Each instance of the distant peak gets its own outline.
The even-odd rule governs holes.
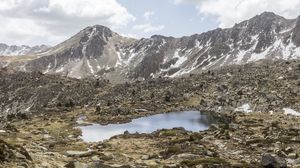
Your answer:
[[[149,38],[167,38],[165,36],[159,35],[153,35]]]
[[[149,38],[154,39],[174,39],[174,37],[170,36],[157,35],[153,35]]]

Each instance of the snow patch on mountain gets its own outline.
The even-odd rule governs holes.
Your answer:
[[[171,68],[175,68],[179,67],[188,59],[185,55],[181,56],[179,54],[180,49],[177,49],[174,54],[173,59],[177,59],[176,63],[171,66]]]

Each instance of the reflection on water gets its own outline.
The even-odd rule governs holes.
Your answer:
[[[82,131],[82,139],[87,142],[95,142],[105,140],[110,138],[116,135],[122,134],[126,131],[129,131],[131,133],[151,133],[159,129],[171,129],[175,127],[182,127],[189,131],[193,131],[195,132],[208,129],[212,122],[212,117],[209,115],[203,114],[198,111],[186,111],[184,112],[176,112],[160,114],[140,118],[132,120],[132,122],[124,124],[116,124],[102,125],[96,124],[85,126],[79,127]]]

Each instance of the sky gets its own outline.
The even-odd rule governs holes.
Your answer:
[[[241,21],[246,20],[265,11],[273,12],[287,18],[295,18],[300,15],[300,0],[0,0],[0,43],[23,45],[37,45],[44,44],[52,46],[64,41],[88,26],[92,26],[97,24],[106,26],[110,28],[114,31],[122,35],[135,38],[150,37],[155,34],[178,37],[200,33],[220,27],[223,28],[228,28]]]

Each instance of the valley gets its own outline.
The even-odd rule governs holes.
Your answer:
[[[271,168],[300,167],[300,48],[300,17],[288,19],[271,12],[265,12],[249,19],[236,24],[230,28],[218,28],[204,33],[180,37],[169,37],[155,34],[149,38],[134,38],[121,35],[102,25],[89,26],[61,43],[52,47],[43,45],[32,47],[0,44],[0,73],[0,168],[109,168],[113,167],[128,168],[134,167],[169,168],[227,168],[264,167]]]

